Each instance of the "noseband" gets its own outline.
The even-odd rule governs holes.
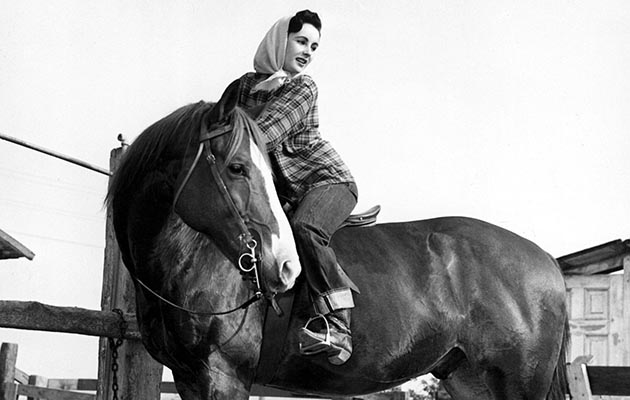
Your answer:
[[[210,316],[215,315],[225,315],[247,307],[264,297],[259,274],[260,262],[257,250],[258,243],[247,226],[245,220],[239,211],[222,178],[217,165],[216,158],[212,152],[210,141],[215,138],[225,135],[233,129],[230,125],[211,126],[209,130],[203,123],[199,138],[199,145],[195,158],[175,194],[172,206],[173,212],[185,186],[188,182],[192,174],[205,150],[205,159],[209,166],[214,179],[222,196],[238,226],[240,232],[238,238],[247,250],[238,257],[238,267],[243,274],[248,275],[256,285],[256,291],[254,295],[241,305],[230,310],[218,312],[205,312],[195,311],[178,305],[164,298],[137,278],[133,277],[141,286],[162,301],[177,309],[193,314]],[[269,299],[275,304],[274,294],[268,294]]]

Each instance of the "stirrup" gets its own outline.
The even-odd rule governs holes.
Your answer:
[[[328,321],[324,314],[318,314],[315,316],[310,318],[306,323],[301,329],[306,331],[310,333],[311,331],[308,328],[309,324],[314,321],[318,319],[323,319],[326,327],[325,339],[308,346],[303,346],[301,342],[299,344],[299,350],[301,354],[306,355],[312,355],[317,354],[331,347],[330,332],[330,326]],[[309,335],[310,337],[314,337],[310,334]]]

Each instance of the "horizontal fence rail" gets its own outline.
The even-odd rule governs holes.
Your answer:
[[[587,366],[586,368],[589,379],[590,387],[592,394],[597,395],[624,396],[630,396],[630,367],[600,366]]]
[[[101,167],[97,166],[67,155],[51,150],[42,147],[22,140],[17,138],[13,137],[0,133],[0,139],[5,140],[24,147],[46,154],[51,156],[71,163],[91,170],[108,176],[110,175],[110,171]]]
[[[0,327],[30,330],[71,333],[92,336],[117,338],[121,337],[121,331],[120,327],[121,317],[118,313],[111,311],[105,311],[93,310],[76,307],[59,307],[32,301],[0,301]],[[126,339],[140,340],[141,338],[136,319],[134,314],[123,313],[123,318],[128,327],[122,333],[122,337]]]

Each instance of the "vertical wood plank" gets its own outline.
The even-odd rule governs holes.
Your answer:
[[[594,400],[590,389],[590,385],[586,368],[586,364],[577,359],[567,366],[567,377],[569,382],[569,386],[572,398],[578,400]]]
[[[623,348],[623,361],[622,365],[630,366],[630,256],[625,256],[623,260],[623,300],[622,304],[623,308],[623,327],[622,332],[626,334],[622,339],[623,343],[621,347]]]
[[[623,281],[623,276],[617,275],[610,275],[610,313],[608,317],[610,327],[608,340],[609,346],[609,361],[604,365],[613,366],[624,366],[626,344],[624,338],[625,332],[623,331],[624,327],[624,308],[624,304]]]
[[[14,383],[15,379],[17,354],[18,350],[18,345],[14,343],[2,343],[0,350],[0,400],[16,400],[16,384]]]
[[[160,400],[160,383],[162,375],[162,366],[151,358],[140,341],[125,340],[119,350],[117,380],[119,387],[118,395],[120,399],[131,400]],[[102,310],[111,310],[117,308],[125,312],[135,313],[135,289],[121,258],[120,252],[115,237],[111,207],[107,210],[106,233],[106,242],[101,306]],[[108,339],[102,337],[99,344],[99,358],[97,396],[97,400],[112,399],[112,388],[113,374],[111,369],[112,363],[112,355]],[[121,148],[113,149],[110,155],[110,171],[116,171],[117,167],[124,152],[125,144]]]

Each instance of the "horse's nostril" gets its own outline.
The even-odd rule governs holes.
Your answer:
[[[286,284],[288,282],[286,281],[290,279],[290,271],[292,270],[290,261],[284,261],[282,264],[281,272],[280,276],[282,281]]]
[[[280,279],[283,285],[285,285],[287,289],[285,290],[292,288],[299,273],[300,269],[299,263],[296,263],[290,260],[287,260],[281,263],[282,267],[280,273]]]

